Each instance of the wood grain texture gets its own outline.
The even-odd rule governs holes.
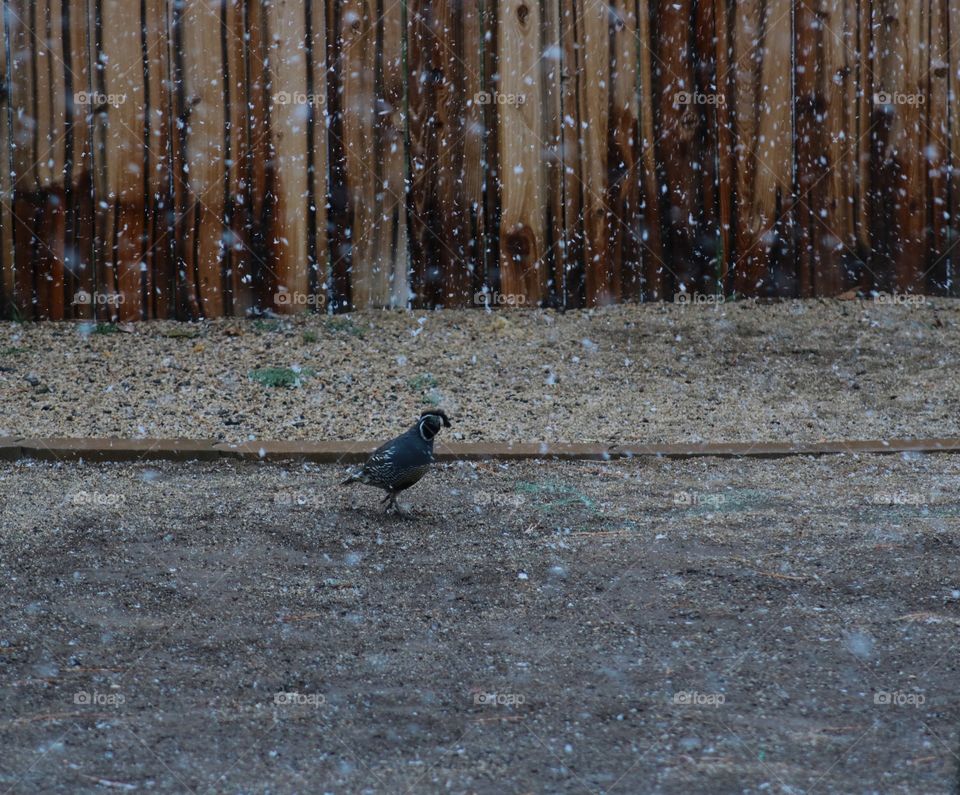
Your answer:
[[[404,58],[405,21],[403,5],[387,0],[380,0],[380,17],[382,47],[378,53],[379,85],[376,101],[377,112],[375,122],[376,141],[375,164],[379,171],[379,187],[376,195],[379,218],[377,222],[378,235],[375,258],[379,288],[369,303],[381,306],[406,307],[410,300],[410,263],[408,239],[408,166],[409,154],[407,150],[408,124],[406,107],[408,103],[406,92],[408,70]]]
[[[563,86],[569,84],[569,74],[564,68],[564,44],[561,17],[564,5],[563,0],[544,4],[542,27],[542,49],[540,69],[543,92],[543,160],[545,172],[547,253],[545,257],[548,269],[548,305],[557,307],[566,305],[566,276],[567,268],[564,193],[565,168],[563,152],[564,119],[563,104]]]
[[[730,289],[730,271],[734,226],[733,205],[736,167],[735,132],[732,111],[734,92],[733,74],[731,68],[731,27],[735,3],[728,0],[714,0],[714,12],[713,17],[716,33],[716,90],[723,99],[717,106],[716,118],[717,166],[717,251],[719,291],[725,294]]]
[[[559,32],[561,67],[561,83],[558,89],[561,120],[557,141],[562,174],[556,185],[551,185],[551,190],[561,189],[557,217],[560,228],[556,233],[559,243],[558,262],[555,268],[564,285],[564,305],[578,307],[585,305],[584,183],[582,174],[581,135],[581,99],[583,72],[583,57],[580,46],[582,24],[576,0],[559,0],[560,15]]]
[[[311,0],[311,9],[309,34],[311,81],[310,90],[314,99],[310,107],[310,145],[311,162],[308,187],[311,206],[307,208],[313,217],[309,265],[311,272],[308,276],[310,294],[316,296],[317,311],[326,311],[329,296],[330,258],[328,224],[329,163],[327,142],[328,132],[327,113],[328,109],[326,9],[324,0]]]
[[[518,303],[567,307],[672,297],[677,289],[783,297],[833,295],[849,288],[954,293],[960,246],[960,9],[948,0],[613,0],[605,5],[586,0],[408,0],[184,0],[40,0],[7,0],[2,27],[0,118],[0,311],[29,318],[128,320],[373,307],[469,306],[485,287]],[[677,94],[707,98],[678,104]]]
[[[60,57],[64,66],[66,100],[64,122],[64,138],[65,156],[63,178],[65,193],[64,258],[65,280],[65,313],[68,318],[93,318],[94,306],[81,298],[94,293],[94,235],[96,211],[93,187],[93,142],[92,133],[93,113],[90,105],[78,102],[78,95],[92,91],[93,73],[88,44],[90,32],[91,10],[89,2],[63,2],[62,7],[62,30],[67,31],[60,41]]]
[[[639,82],[641,129],[641,193],[642,221],[641,238],[643,242],[642,256],[643,260],[642,297],[648,300],[661,300],[666,297],[665,284],[668,273],[663,242],[660,206],[661,186],[657,167],[660,144],[657,134],[657,105],[653,71],[655,48],[651,25],[651,0],[639,0],[638,7]]]
[[[856,69],[863,56],[859,49],[857,30],[859,9],[857,0],[844,0],[841,4],[825,3],[821,11],[823,30],[823,124],[824,146],[828,171],[822,195],[822,211],[815,214],[814,219],[817,224],[816,247],[820,261],[814,271],[813,294],[835,294],[842,291],[855,280],[865,253],[858,244],[856,209],[863,200],[863,190],[857,178],[859,148],[858,107]]]
[[[736,143],[738,153],[736,193],[737,231],[736,259],[732,269],[734,290],[743,295],[793,295],[796,289],[791,200],[793,189],[792,63],[788,54],[792,51],[792,4],[787,0],[745,0],[737,9],[733,34],[734,73],[737,89],[735,105]]]
[[[33,228],[35,237],[34,266],[35,313],[40,319],[63,319],[65,315],[65,293],[64,244],[66,194],[62,176],[67,155],[64,138],[66,107],[66,76],[63,62],[51,44],[63,37],[60,0],[47,0],[35,5],[32,11],[35,15],[33,35],[38,38],[35,56],[35,153],[37,222]]]
[[[179,115],[185,127],[184,148],[172,171],[173,179],[182,183],[185,200],[181,208],[182,261],[189,290],[191,314],[219,316],[225,308],[226,272],[224,241],[225,225],[225,126],[224,66],[221,47],[221,21],[218,7],[203,0],[186,0],[182,5],[180,23],[182,39],[182,95]]]
[[[221,39],[225,67],[224,84],[225,118],[224,150],[225,158],[224,256],[227,273],[225,288],[225,310],[228,314],[241,315],[251,312],[258,304],[259,298],[255,286],[255,278],[265,262],[263,254],[255,254],[254,245],[255,226],[253,180],[251,172],[255,162],[260,159],[255,153],[257,138],[263,138],[263,160],[269,142],[265,133],[266,124],[256,125],[260,112],[266,113],[264,91],[257,92],[257,80],[263,71],[251,75],[251,70],[258,65],[262,71],[264,61],[257,57],[261,51],[258,42],[248,41],[249,7],[244,3],[231,2],[224,4],[222,12],[223,29]]]
[[[949,91],[949,10],[947,0],[930,0],[929,43],[926,82],[927,97],[925,126],[926,142],[924,153],[927,166],[928,188],[924,207],[926,211],[929,230],[927,268],[920,278],[920,292],[945,291],[951,278],[949,264],[950,228],[949,207],[950,203],[949,186],[950,158],[951,149],[949,115],[950,106]]]
[[[610,247],[609,260],[617,270],[620,297],[635,300],[640,299],[642,269],[641,248],[642,222],[638,173],[641,155],[638,92],[638,39],[636,4],[627,0],[615,0],[611,6],[611,50],[609,138],[608,142],[609,200],[610,211],[608,215]]]
[[[620,270],[611,266],[609,253],[608,136],[610,109],[610,20],[607,6],[590,0],[577,0],[579,45],[582,56],[579,98],[580,146],[582,166],[585,296],[587,306],[596,306],[617,302],[620,298]]]
[[[13,111],[9,64],[7,56],[7,45],[9,41],[8,15],[4,14],[0,20],[0,24],[3,28],[3,40],[0,44],[0,114],[0,317],[12,316],[17,309],[15,290],[16,262],[13,239],[14,219],[13,214],[12,149],[11,124]]]
[[[694,9],[693,0],[659,3],[652,39],[656,42],[654,76],[657,84],[659,117],[658,133],[660,161],[664,180],[661,198],[665,247],[668,252],[667,263],[673,287],[692,293],[699,290],[704,261],[697,244],[702,232],[700,181],[704,156],[701,150],[700,129],[701,117],[707,106],[698,100],[709,97],[699,90],[694,69],[694,62],[697,55],[692,20]]]
[[[350,279],[351,305],[357,307],[405,305],[409,293],[406,216],[406,188],[401,164],[406,161],[402,77],[402,6],[383,0],[370,2],[351,0],[340,8],[341,50],[338,57],[342,74],[342,130],[343,166],[349,222]]]
[[[13,285],[13,295],[18,315],[29,318],[38,317],[36,276],[43,273],[38,263],[39,228],[45,203],[40,193],[38,172],[35,166],[38,149],[36,93],[36,17],[32,3],[22,1],[5,3],[4,23],[8,52],[10,123],[9,131],[12,202],[12,238],[16,264]]]
[[[266,27],[270,34],[268,53],[271,77],[270,131],[270,180],[273,204],[270,253],[266,264],[273,280],[271,307],[277,312],[288,313],[308,309],[306,296],[310,295],[308,261],[309,235],[309,181],[308,160],[311,108],[314,98],[309,95],[308,76],[312,67],[308,59],[305,5],[295,0],[269,0],[265,5]]]
[[[148,107],[141,36],[128,33],[121,36],[112,34],[131,9],[121,0],[101,0],[101,39],[98,55],[102,88],[98,90],[93,109],[102,143],[99,153],[102,159],[95,161],[95,169],[102,173],[105,192],[96,194],[97,206],[105,208],[102,247],[105,282],[98,284],[96,295],[117,296],[119,303],[115,306],[109,302],[102,308],[110,318],[128,321],[146,317],[145,294],[146,277],[147,219],[153,215],[145,200],[147,157],[146,115]]]
[[[466,163],[467,110],[475,104],[484,104],[494,96],[480,89],[479,60],[465,61],[463,5],[445,0],[416,1],[409,4],[409,79],[408,87],[411,184],[410,207],[410,238],[412,259],[417,265],[413,273],[413,288],[418,305],[458,306],[468,304],[474,266],[470,259],[472,226],[469,208],[479,197],[466,195],[464,178]],[[477,87],[470,96],[468,81]]]
[[[545,188],[542,156],[543,130],[540,60],[540,6],[525,0],[511,0],[500,4],[498,21],[499,91],[509,100],[497,104],[499,131],[499,175],[501,187],[500,290],[507,297],[523,296],[528,304],[537,305],[545,302],[547,286]]]
[[[878,110],[889,117],[890,126],[881,168],[885,179],[883,193],[892,206],[892,216],[887,248],[893,261],[880,282],[882,288],[900,292],[919,291],[927,259],[926,233],[927,227],[926,198],[928,191],[928,174],[926,164],[926,126],[928,35],[930,17],[927,3],[913,4],[903,0],[891,0],[886,10],[877,44],[879,87],[875,90],[874,99]]]
[[[944,289],[947,294],[956,295],[960,292],[960,225],[960,46],[955,46],[960,34],[960,4],[952,3],[949,7],[949,27],[951,34],[951,45],[948,58],[949,111],[950,127],[950,204],[947,210],[949,217],[947,244],[944,266],[947,272]]]

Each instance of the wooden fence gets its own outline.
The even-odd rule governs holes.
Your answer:
[[[669,298],[678,291],[773,296],[832,295],[851,288],[953,293],[960,231],[960,3],[944,0],[542,0],[226,0],[4,0],[0,67],[0,264],[3,308],[7,317],[140,319],[393,306],[469,306],[479,302],[576,306]]]

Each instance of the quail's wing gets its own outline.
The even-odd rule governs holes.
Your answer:
[[[385,443],[376,449],[369,457],[363,466],[362,471],[367,474],[382,472],[386,469],[393,466],[397,440],[393,439]]]

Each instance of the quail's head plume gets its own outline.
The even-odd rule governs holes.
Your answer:
[[[395,510],[398,514],[404,515],[396,500],[398,494],[418,482],[429,470],[433,462],[433,440],[443,427],[451,427],[451,423],[444,410],[434,409],[423,412],[417,422],[404,433],[378,448],[367,460],[360,471],[347,478],[341,485],[360,483],[380,488],[387,492],[381,503],[387,503],[387,510]]]

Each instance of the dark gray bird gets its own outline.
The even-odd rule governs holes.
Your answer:
[[[433,440],[442,427],[451,427],[451,423],[444,411],[436,409],[423,412],[417,422],[406,432],[381,446],[368,458],[361,470],[344,480],[341,485],[360,483],[383,489],[388,493],[380,503],[387,503],[386,511],[393,509],[401,516],[405,515],[396,501],[398,494],[418,482],[429,470],[433,462]]]

